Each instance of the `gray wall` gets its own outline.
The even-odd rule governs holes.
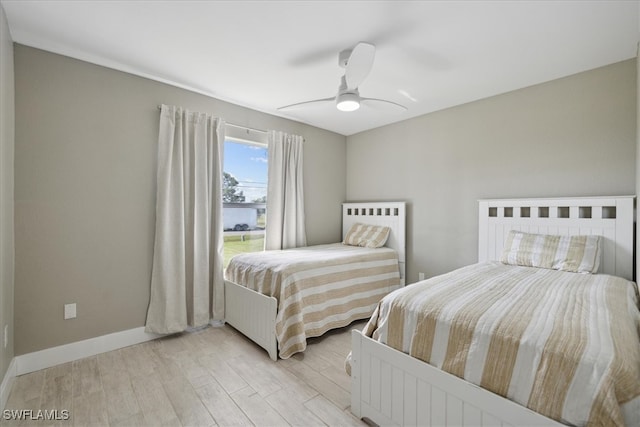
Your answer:
[[[156,148],[158,129],[158,103],[175,104],[197,111],[210,112],[232,123],[263,129],[276,129],[303,135],[305,139],[305,175],[307,238],[312,245],[340,240],[341,203],[345,200],[346,137],[237,106],[171,86],[21,45],[15,45],[16,123],[15,190],[15,240],[16,254],[15,289],[16,355],[144,325],[148,302],[154,229]],[[77,302],[78,318],[63,321],[63,304]]]
[[[14,354],[13,334],[14,328],[13,316],[14,284],[14,80],[13,57],[13,43],[9,32],[4,10],[0,4],[0,323],[0,382],[4,376]],[[2,340],[4,329],[8,324],[8,344],[6,349]]]
[[[408,282],[417,280],[418,272],[426,272],[428,277],[477,261],[477,198],[609,195],[635,195],[636,120],[636,63],[634,59],[441,111],[355,135],[347,138],[347,198],[354,201],[393,199],[408,201]]]

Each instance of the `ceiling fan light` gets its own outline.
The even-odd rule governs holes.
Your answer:
[[[338,96],[336,104],[337,108],[342,111],[348,112],[357,110],[360,106],[359,98],[357,94],[351,93],[345,93]]]

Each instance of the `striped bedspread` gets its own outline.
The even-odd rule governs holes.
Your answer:
[[[345,326],[356,320],[369,317],[382,297],[398,287],[400,283],[400,277],[397,252],[388,248],[367,248],[348,246],[338,243],[285,250],[242,254],[233,257],[225,272],[226,279],[264,294],[275,297],[278,301],[278,312],[276,322],[276,335],[279,347],[279,356],[284,359],[306,348],[306,338],[320,336],[328,330]]]
[[[364,329],[364,334],[562,423],[581,426],[640,426],[640,316],[636,284],[614,276],[571,273],[539,268],[510,266],[495,262],[473,265],[405,287],[390,294],[382,300]]]

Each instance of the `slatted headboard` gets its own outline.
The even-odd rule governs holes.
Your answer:
[[[478,258],[480,262],[500,259],[506,238],[511,229],[532,233],[562,235],[600,235],[604,237],[603,242],[600,272],[619,276],[633,281],[634,211],[635,196],[617,196],[615,197],[585,197],[533,199],[507,199],[479,200],[479,245]]]
[[[362,203],[353,202],[349,203],[343,203],[342,208],[343,213],[342,218],[342,239],[354,223],[360,223],[387,226],[391,229],[389,237],[385,246],[393,249],[397,251],[399,259],[401,279],[401,284],[405,285],[406,255],[406,202],[366,202]]]

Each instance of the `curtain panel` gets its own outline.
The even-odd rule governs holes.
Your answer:
[[[146,331],[163,334],[183,331],[188,328],[206,325],[212,320],[224,320],[223,243],[222,208],[222,164],[224,141],[224,121],[204,113],[190,112],[179,107],[161,105],[158,147],[156,226],[151,285],[151,294],[146,323]]]
[[[284,249],[306,246],[305,216],[304,208],[303,161],[303,148],[304,140],[302,136],[292,135],[279,131],[268,131],[268,164],[267,219],[267,225],[265,233],[265,250]]]

